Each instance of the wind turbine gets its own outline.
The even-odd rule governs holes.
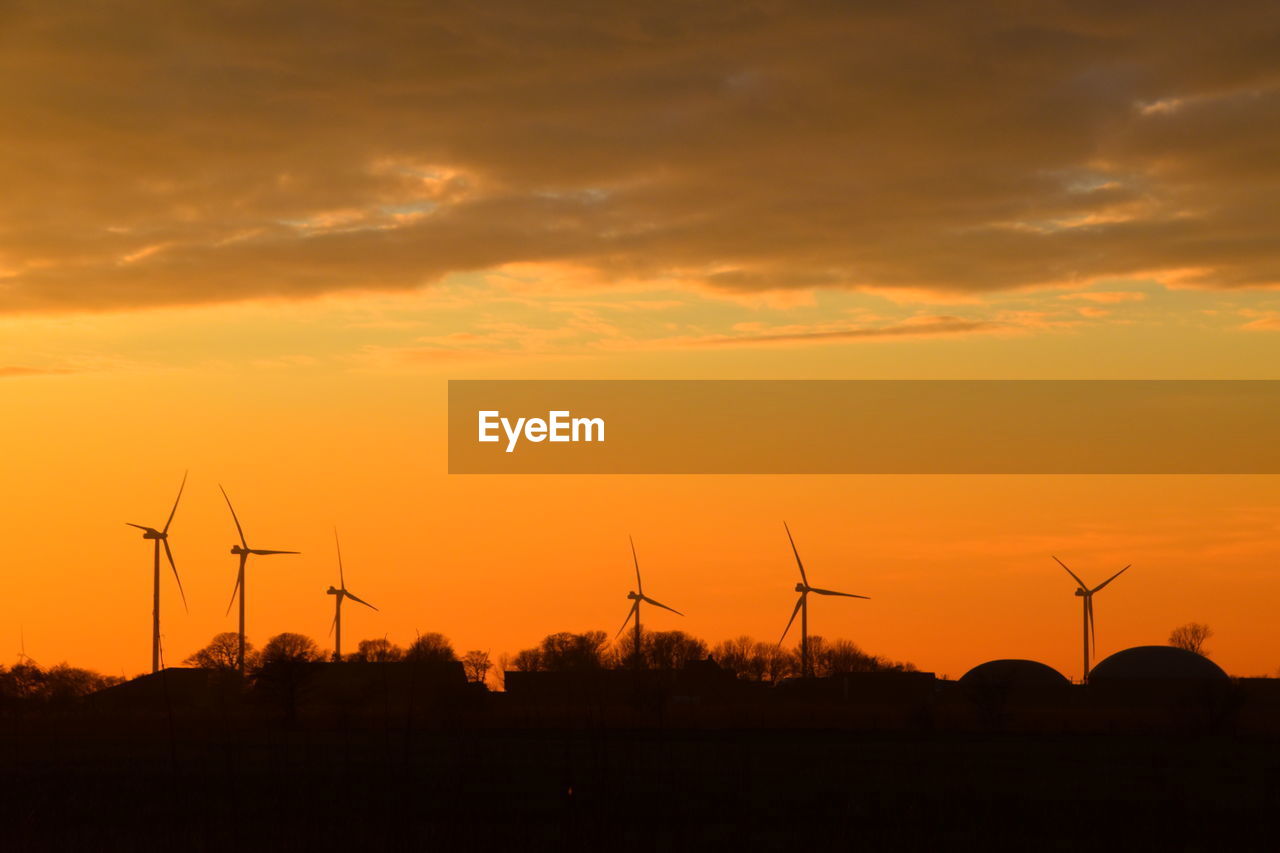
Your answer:
[[[1066,570],[1077,583],[1078,587],[1073,594],[1082,598],[1083,612],[1083,659],[1082,682],[1087,681],[1090,673],[1090,650],[1091,642],[1096,651],[1096,628],[1093,604],[1093,595],[1101,590],[1126,571],[1131,566],[1127,565],[1098,586],[1090,589],[1069,567],[1054,555],[1053,559]]]
[[[158,672],[160,668],[161,640],[160,627],[160,551],[162,544],[166,556],[177,582],[185,610],[187,605],[181,582],[168,541],[168,532],[184,489],[188,471],[184,472],[184,476],[170,514],[163,528],[159,530],[143,525],[131,523],[125,524],[143,530],[143,540],[153,540],[153,612],[152,673]]]
[[[784,520],[784,526],[800,572],[801,582],[796,584],[795,589],[800,594],[787,625],[779,642],[781,646],[798,612],[801,616],[801,661],[802,677],[812,676],[812,670],[809,653],[809,642],[807,624],[807,597],[810,592],[826,596],[839,596],[863,599],[869,599],[868,596],[840,592],[812,587],[809,585],[803,565],[789,528]]]
[[[634,617],[634,642],[635,658],[637,667],[641,667],[642,657],[640,606],[643,602],[665,609],[682,616],[685,614],[644,595],[640,571],[633,538],[629,537],[637,579],[637,590],[628,592],[626,597],[633,602],[629,612],[614,640],[620,636]]]
[[[344,598],[349,598],[376,611],[379,609],[346,590],[340,547],[336,527],[335,530],[335,542],[340,573],[340,587],[336,588],[330,585],[326,593],[335,596],[335,616],[329,632],[335,636],[334,657],[334,662],[341,662],[341,609]]]
[[[224,488],[219,486],[230,510],[241,542],[231,548],[230,552],[239,556],[239,566],[237,580],[227,611],[229,615],[232,605],[236,603],[237,592],[239,597],[239,618],[237,668],[243,675],[245,668],[245,600],[246,568],[249,555],[257,555],[300,554],[296,551],[253,549],[249,548],[242,528],[229,498]]]

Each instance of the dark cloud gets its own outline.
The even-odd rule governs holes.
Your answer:
[[[920,288],[967,292],[1145,274],[1220,288],[1280,284],[1273,202],[1280,175],[1280,17],[1273,3],[886,4],[733,2],[696,4],[365,3],[177,4],[156,2],[5,4],[0,11],[0,311],[75,310],[416,287],[452,272],[529,261],[567,261],[612,276],[678,275],[734,290],[816,287]]]

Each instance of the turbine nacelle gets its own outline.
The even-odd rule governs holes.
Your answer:
[[[626,597],[629,600],[642,600],[644,597],[634,591],[629,591]]]
[[[800,593],[807,593],[811,589],[802,583],[796,583],[794,590]]]
[[[336,588],[331,585],[326,591],[326,594],[333,595],[338,595],[340,596],[345,594],[345,590],[340,589]]]
[[[146,540],[163,540],[167,539],[167,532],[166,532],[142,525],[127,523],[130,526],[143,530],[143,538]]]

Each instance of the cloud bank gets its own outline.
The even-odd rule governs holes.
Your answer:
[[[1127,277],[1222,289],[1280,284],[1274,197],[1280,178],[1280,19],[1271,3],[1080,3],[1061,6],[927,2],[880,5],[837,3],[368,3],[177,4],[156,2],[5,4],[0,26],[0,312],[95,310],[422,287],[453,273],[520,263],[571,263],[601,280],[671,278],[741,293],[835,287],[965,294]]]

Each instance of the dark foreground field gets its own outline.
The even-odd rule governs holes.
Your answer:
[[[1192,736],[873,734],[811,729],[489,726],[434,722],[408,725],[225,718],[129,720],[79,714],[0,720],[0,850],[84,850],[553,849],[598,851],[692,849],[856,850],[860,849],[1177,850],[1275,850],[1280,789],[1280,742],[1224,734]]]

